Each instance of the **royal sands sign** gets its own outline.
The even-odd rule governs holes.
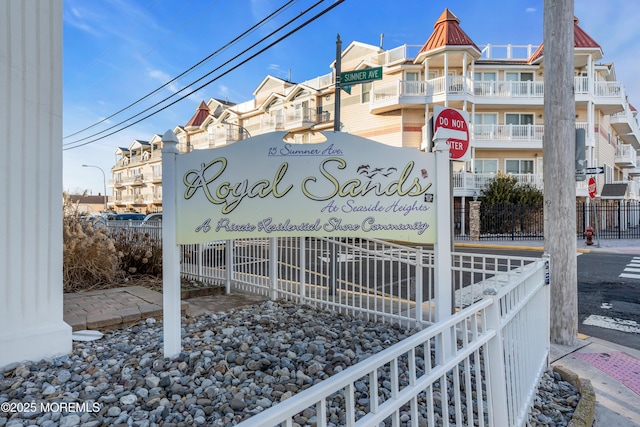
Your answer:
[[[273,132],[212,150],[197,150],[176,157],[177,226],[176,235],[178,244],[197,243],[233,238],[299,236],[368,237],[423,243],[435,243],[435,154],[408,148],[397,148],[345,133],[326,132],[327,141],[317,144],[292,144],[282,141],[287,132]]]

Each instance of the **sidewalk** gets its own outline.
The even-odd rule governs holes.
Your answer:
[[[591,337],[581,336],[578,345],[574,347],[567,347],[552,343],[550,361],[553,366],[562,366],[571,371],[581,378],[590,380],[596,395],[595,421],[593,426],[600,427],[635,427],[640,426],[640,351]]]
[[[596,252],[626,254],[640,254],[640,239],[630,240],[603,239],[599,241],[595,240],[593,245],[586,245],[584,239],[578,239],[576,247],[578,253],[592,253]],[[478,241],[456,240],[453,245],[457,248],[487,248],[544,251],[544,240],[498,240],[494,241],[482,240]]]

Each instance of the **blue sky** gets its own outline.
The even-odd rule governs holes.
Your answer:
[[[87,143],[103,134],[92,136],[140,112],[183,88],[189,88],[167,102],[172,101],[228,70],[230,66],[223,67],[194,86],[192,82],[221,65],[318,1],[295,0],[275,18],[189,73],[133,107],[83,132],[67,137],[110,116],[156,89],[225,45],[284,4],[285,0],[64,0],[63,91],[64,96],[63,127],[65,148],[84,146],[65,150],[63,156],[63,189],[75,193],[87,190],[91,194],[103,193],[103,176],[96,168],[82,168],[82,163],[101,167],[109,180],[116,147],[128,147],[134,139],[149,140],[152,136],[186,123],[194,113],[199,102],[213,97],[239,103],[252,99],[253,92],[267,74],[300,82],[331,72],[330,65],[335,58],[336,35],[340,34],[344,49],[352,40],[378,46],[383,33],[383,47],[389,49],[405,44],[422,45],[428,38],[438,17],[447,7],[460,19],[463,30],[478,44],[540,44],[543,40],[543,0],[507,0],[499,2],[484,2],[476,0],[406,0],[395,2],[384,0],[347,0],[275,46],[181,101],[153,116],[99,141]],[[640,107],[640,81],[636,78],[640,45],[640,2],[624,0],[575,0],[574,9],[580,25],[603,49],[604,57],[601,62],[614,62],[618,80],[623,82],[632,104]],[[327,0],[290,26],[252,51],[256,52],[332,4],[335,0]],[[135,122],[150,113],[142,113]],[[246,54],[231,64],[245,59]]]

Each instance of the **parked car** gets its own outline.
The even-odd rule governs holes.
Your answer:
[[[141,224],[141,226],[146,227],[144,226],[151,227],[161,227],[162,219],[162,212],[158,212],[160,213],[153,213],[146,215],[146,216]]]
[[[94,227],[99,226],[105,226],[112,221],[142,221],[145,219],[145,215],[140,213],[117,213],[110,212],[106,213],[103,213],[93,220]]]

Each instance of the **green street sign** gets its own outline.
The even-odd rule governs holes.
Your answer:
[[[355,84],[369,82],[375,80],[382,80],[382,67],[377,67],[375,68],[370,68],[359,70],[354,71],[344,72],[340,74],[340,85],[346,85]]]

